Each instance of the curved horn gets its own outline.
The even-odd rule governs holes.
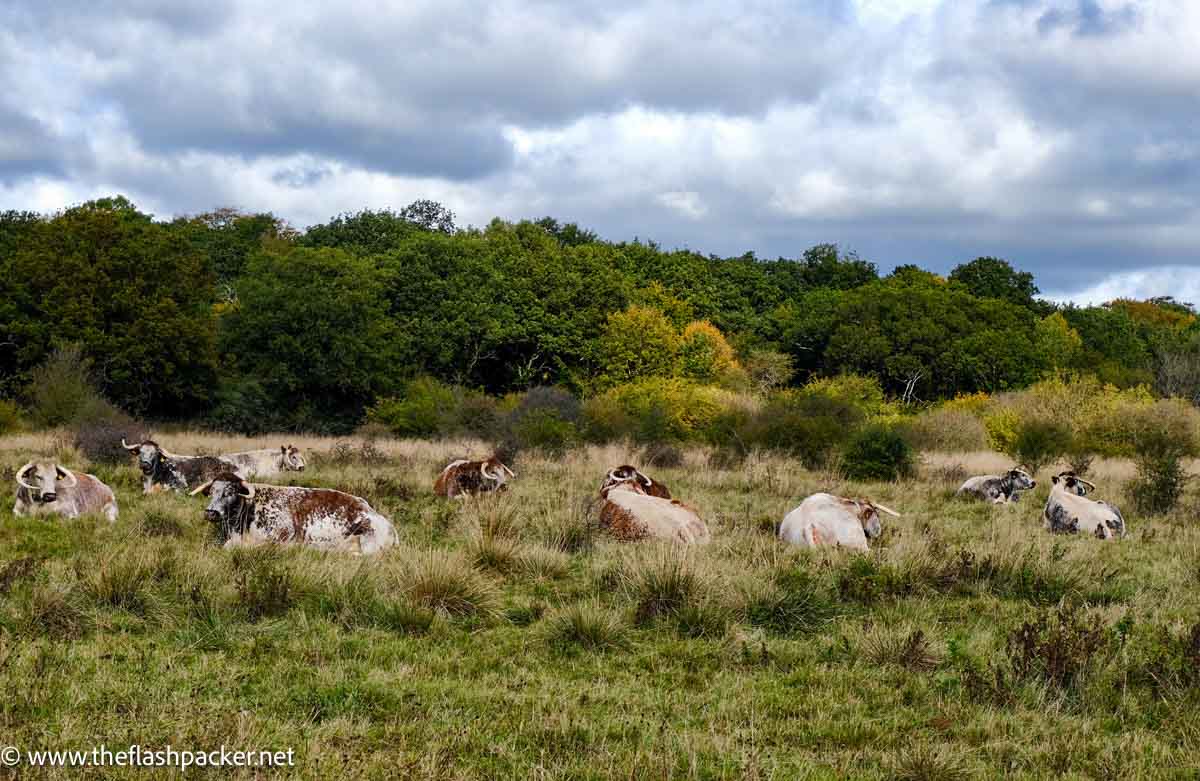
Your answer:
[[[887,507],[877,503],[871,501],[871,505],[876,509],[892,516],[897,517],[902,517],[901,514]]]
[[[1094,490],[1097,488],[1096,484],[1078,477],[1075,477],[1076,482],[1083,484],[1089,487],[1089,489]]]
[[[56,464],[56,470],[60,473],[62,477],[70,481],[66,487],[75,487],[78,483],[77,477],[68,469],[60,465]]]
[[[127,444],[124,437],[122,437],[121,442],[122,447],[127,450],[132,451],[137,451],[141,447],[141,443],[136,444],[132,445]]]
[[[515,473],[505,464],[501,463],[500,465],[502,469],[508,473],[510,477],[516,477]]]
[[[247,491],[241,495],[248,501],[253,499],[255,495],[255,489],[253,483],[247,483],[243,481],[240,485]]]
[[[27,463],[18,470],[16,474],[16,479],[19,485],[31,491],[38,491],[38,488],[26,482],[22,479],[24,474],[34,466],[34,462],[31,461]]]
[[[607,479],[614,482],[618,482],[622,479],[616,476],[617,469],[610,469],[607,475]]]
[[[1018,472],[1032,479],[1032,474],[1025,469],[1019,466],[1015,466],[1017,467],[1013,467],[1012,471]]]
[[[205,491],[210,488],[214,481],[215,480],[209,480],[195,489],[189,492],[189,496],[195,496]]]
[[[485,461],[480,467],[480,472],[483,477],[488,480],[495,481],[499,481],[500,478],[490,473],[488,467],[488,465]]]

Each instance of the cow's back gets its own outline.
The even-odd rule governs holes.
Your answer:
[[[609,511],[609,524],[619,536],[632,539],[647,537],[672,540],[692,544],[702,544],[709,541],[711,535],[706,525],[693,510],[678,502],[623,489],[608,491],[607,502],[613,506]]]
[[[779,537],[787,543],[808,547],[837,546],[864,551],[869,550],[865,533],[859,520],[849,512],[840,498],[824,493],[819,493],[806,498],[801,504],[786,515],[780,526]]]

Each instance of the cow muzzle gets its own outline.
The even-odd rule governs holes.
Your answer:
[[[42,492],[39,497],[39,501],[45,503],[51,503],[57,500],[57,494],[54,492]]]

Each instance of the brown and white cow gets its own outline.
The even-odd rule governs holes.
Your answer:
[[[14,516],[54,514],[72,518],[91,512],[103,514],[110,522],[118,518],[118,507],[113,490],[93,475],[72,471],[50,460],[24,464],[16,473],[17,491],[13,512]]]
[[[792,544],[808,547],[820,547],[824,546],[843,547],[865,552],[869,550],[868,539],[878,537],[882,530],[879,511],[899,518],[900,514],[884,506],[869,500],[844,498],[826,493],[817,493],[806,498],[800,505],[785,516],[779,529],[779,539]]]
[[[194,489],[190,495],[204,494],[210,498],[204,518],[218,527],[223,547],[251,547],[268,543],[308,545],[318,549],[373,554],[395,545],[399,540],[392,523],[361,498],[337,490],[251,483],[232,472],[226,472]]]
[[[600,491],[602,503],[599,514],[600,526],[621,541],[633,541],[647,539],[662,539],[689,544],[701,544],[709,542],[710,534],[707,526],[693,509],[676,500],[649,494],[641,481],[634,479],[616,479],[610,471]]]
[[[500,461],[495,455],[485,460],[473,461],[462,459],[451,462],[441,472],[434,482],[434,493],[439,496],[451,498],[495,491],[506,490],[506,483],[510,477],[515,477],[515,473]]]
[[[218,456],[187,456],[170,453],[151,439],[131,446],[122,439],[122,447],[137,455],[139,467],[143,475],[143,491],[148,494],[160,490],[183,491],[212,479],[217,475],[227,471],[237,471],[237,465]]]
[[[238,474],[244,477],[268,477],[291,471],[299,472],[306,468],[306,463],[298,448],[290,445],[281,445],[279,449],[264,449],[227,454],[223,454],[219,457],[236,465]]]
[[[652,479],[631,465],[623,465],[609,471],[605,485],[615,484],[621,482],[636,482],[647,495],[668,499],[672,498],[671,493],[666,485]]]

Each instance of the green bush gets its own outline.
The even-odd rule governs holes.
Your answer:
[[[1131,414],[1125,422],[1129,432],[1130,445],[1137,468],[1137,475],[1128,488],[1138,510],[1144,513],[1167,513],[1176,506],[1190,478],[1184,466],[1184,459],[1196,456],[1200,449],[1193,410],[1177,399],[1155,403]]]
[[[49,427],[67,425],[75,422],[81,413],[89,408],[95,408],[104,402],[94,384],[91,372],[91,364],[78,345],[70,344],[55,349],[42,364],[31,371],[31,380],[27,391],[32,419],[40,426]]]
[[[1018,463],[1025,464],[1034,474],[1043,467],[1062,457],[1074,448],[1075,440],[1071,430],[1066,425],[1054,421],[1038,420],[1029,420],[1019,426],[1016,437],[1011,447],[1004,452]]]
[[[469,398],[477,398],[482,395],[457,386],[448,385],[434,378],[425,376],[416,378],[405,383],[402,395],[378,400],[367,412],[367,422],[384,424],[395,435],[403,437],[420,437],[445,436],[461,432],[464,428],[464,401]],[[488,404],[474,400],[467,410],[470,420],[477,426],[487,422],[488,413],[480,411]]]
[[[785,453],[797,457],[810,469],[821,468],[863,420],[863,413],[850,402],[828,396],[821,392],[804,389],[800,391],[784,391],[775,395],[755,414],[745,424],[738,438],[748,446],[757,446]]]
[[[0,399],[0,435],[5,435],[19,430],[21,426],[21,414],[19,406],[13,401],[8,399]]]
[[[551,454],[560,454],[577,442],[579,438],[577,423],[581,417],[581,404],[573,394],[560,388],[536,387],[520,395],[515,405],[504,422],[504,439],[507,449],[514,451],[532,449]]]
[[[603,395],[630,419],[630,432],[641,443],[668,442],[682,442],[701,438],[727,407],[735,402],[737,396],[732,392],[678,378],[651,378],[619,386]]]
[[[590,443],[601,444],[632,436],[633,428],[633,419],[616,399],[608,394],[588,399],[582,403],[580,422],[580,431],[583,438]]]
[[[914,450],[902,433],[891,427],[877,424],[866,427],[855,434],[848,442],[842,454],[841,468],[847,478],[853,480],[894,480],[912,475],[914,468]]]
[[[906,421],[903,425],[905,435],[916,450],[943,452],[972,452],[988,449],[987,433],[979,417],[963,409],[952,407],[938,407]]]
[[[216,405],[208,418],[208,425],[216,430],[253,436],[284,429],[278,405],[260,382],[254,378],[242,377],[237,379],[224,381],[219,385],[215,394]]]

